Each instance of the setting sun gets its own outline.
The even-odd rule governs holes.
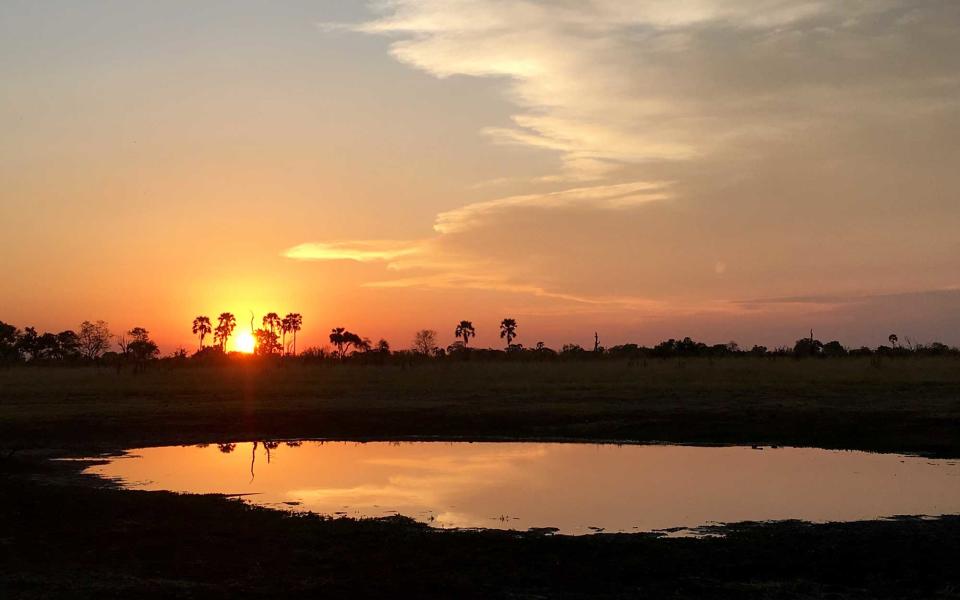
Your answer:
[[[242,353],[253,353],[255,346],[255,340],[250,331],[243,331],[238,333],[234,343],[235,350]]]

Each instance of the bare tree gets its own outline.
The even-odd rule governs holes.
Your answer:
[[[77,335],[78,341],[78,346],[82,355],[87,358],[92,360],[97,358],[103,354],[109,348],[112,335],[109,330],[108,325],[105,321],[99,320],[95,323],[84,321],[81,325]]]
[[[413,349],[416,353],[424,355],[429,355],[433,354],[437,347],[437,332],[429,329],[424,329],[416,332],[413,342]]]

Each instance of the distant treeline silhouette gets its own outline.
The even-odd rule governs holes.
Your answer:
[[[374,363],[449,360],[577,360],[748,357],[837,358],[851,356],[960,356],[960,349],[940,343],[916,344],[907,337],[903,343],[892,333],[888,338],[889,346],[848,348],[836,340],[823,343],[811,334],[790,346],[741,348],[736,342],[709,345],[687,337],[667,340],[651,347],[628,343],[604,348],[595,332],[593,348],[588,349],[576,344],[566,344],[556,351],[539,341],[530,347],[514,342],[518,336],[518,322],[512,318],[502,319],[499,334],[507,343],[503,349],[469,347],[470,339],[477,335],[472,321],[462,320],[453,327],[454,342],[444,347],[436,330],[424,329],[415,332],[410,349],[393,350],[384,338],[375,343],[342,327],[333,328],[328,337],[330,346],[314,346],[297,353],[297,333],[302,330],[303,319],[300,313],[288,313],[284,318],[271,311],[262,318],[260,327],[256,328],[251,314],[251,329],[254,340],[253,357],[301,362],[345,362]],[[135,327],[122,334],[113,334],[105,321],[83,321],[77,331],[68,330],[57,333],[40,333],[33,327],[19,328],[0,321],[0,364],[95,364],[121,367],[129,365],[137,370],[156,360],[199,363],[215,363],[247,357],[243,353],[227,351],[227,345],[236,328],[237,320],[233,313],[220,313],[215,327],[210,318],[200,315],[193,320],[192,331],[199,341],[198,349],[191,354],[181,347],[162,359],[158,347],[144,327]],[[211,334],[215,345],[208,346],[203,343]]]

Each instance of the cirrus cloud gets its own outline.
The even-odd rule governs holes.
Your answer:
[[[439,78],[458,76],[497,78],[515,110],[505,124],[493,124],[480,132],[496,143],[523,145],[556,155],[556,173],[530,178],[531,192],[451,207],[435,217],[434,236],[368,252],[364,243],[313,252],[313,258],[352,256],[384,261],[394,270],[422,270],[412,276],[372,283],[380,287],[473,287],[517,292],[562,303],[628,310],[669,310],[669,306],[743,306],[738,299],[819,296],[837,298],[906,293],[950,286],[960,265],[955,239],[960,213],[954,191],[960,184],[956,168],[960,130],[960,4],[949,0],[683,0],[668,3],[649,0],[385,0],[376,4],[376,17],[349,30],[391,38],[390,52],[398,61]]]

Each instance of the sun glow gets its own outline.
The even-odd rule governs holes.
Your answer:
[[[255,346],[255,339],[250,331],[240,331],[235,338],[234,346],[236,351],[244,353],[253,353]]]

